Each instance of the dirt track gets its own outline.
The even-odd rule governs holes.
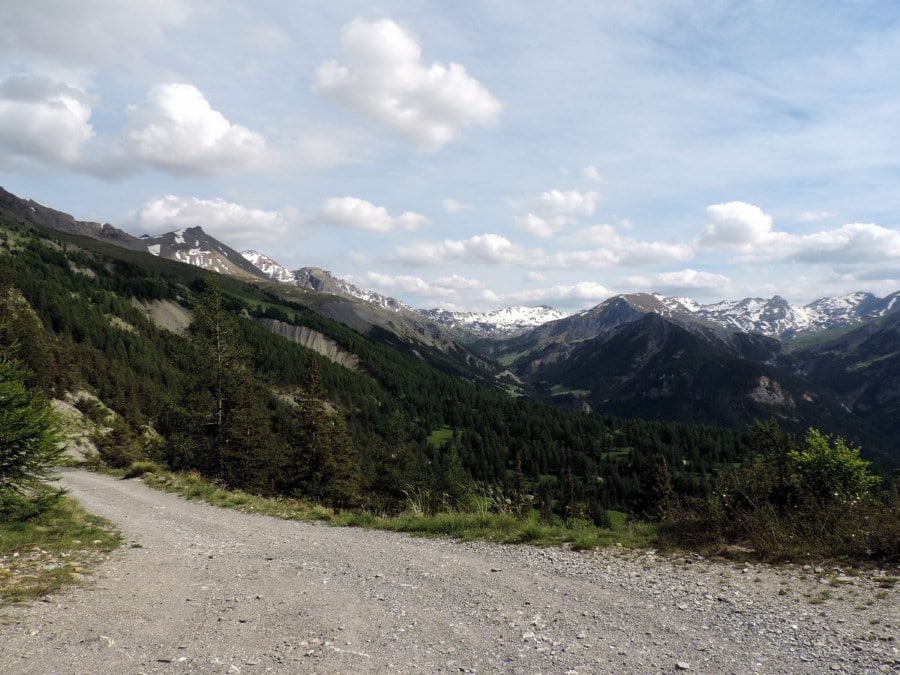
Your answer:
[[[297,523],[213,508],[150,489],[141,483],[76,471],[65,474],[64,483],[86,508],[115,522],[124,532],[127,544],[96,570],[89,587],[72,589],[27,608],[0,609],[0,673],[272,672],[591,672],[632,673],[684,672],[747,673],[897,672],[900,666],[897,641],[898,592],[878,590],[872,577],[853,577],[833,586],[836,577],[795,569],[746,568],[683,558],[668,560],[651,554],[608,551],[592,554],[417,539],[394,534]]]

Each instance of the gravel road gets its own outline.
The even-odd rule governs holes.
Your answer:
[[[138,480],[125,481],[73,470],[62,481],[87,509],[113,521],[125,532],[126,544],[96,569],[88,586],[71,589],[30,606],[0,609],[0,673],[261,673],[356,672],[623,673],[857,673],[900,672],[898,590],[881,588],[896,568],[851,576],[832,569],[773,568],[710,562],[691,556],[665,557],[649,552],[609,550],[584,555],[557,549],[459,543],[285,521],[210,507],[150,489]]]

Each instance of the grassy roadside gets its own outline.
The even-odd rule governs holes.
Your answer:
[[[305,500],[261,497],[238,491],[226,490],[206,480],[196,473],[173,473],[159,470],[145,473],[143,479],[150,486],[217,506],[293,520],[322,522],[336,526],[351,526],[401,532],[422,536],[445,537],[467,541],[479,540],[500,543],[526,543],[538,546],[554,546],[567,545],[576,550],[588,550],[599,547],[619,545],[630,548],[650,547],[656,544],[656,528],[649,524],[631,523],[615,518],[611,529],[601,529],[584,520],[549,523],[543,522],[533,510],[525,519],[487,509],[443,512],[431,516],[412,509],[397,516],[383,516],[361,510],[335,510]]]
[[[121,537],[106,520],[88,513],[73,499],[62,497],[45,512],[24,522],[0,522],[0,605],[29,601],[55,591],[66,584],[78,582],[95,563],[105,558],[107,553],[120,545]]]

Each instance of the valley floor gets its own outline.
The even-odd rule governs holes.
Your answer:
[[[76,470],[64,474],[63,483],[88,510],[112,520],[124,533],[126,544],[96,569],[92,583],[27,606],[0,609],[0,673],[175,672],[250,673],[263,672],[545,672],[876,673],[900,670],[898,593],[887,570],[855,575],[844,570],[709,562],[691,555],[672,557],[617,549],[581,554],[560,550],[412,538],[392,533],[298,523],[214,508],[147,488],[138,480],[123,481]]]

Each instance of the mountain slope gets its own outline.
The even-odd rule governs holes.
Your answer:
[[[820,389],[832,392],[844,407],[864,423],[871,433],[876,433],[895,445],[900,435],[900,312],[894,312],[829,341],[791,353],[784,362]]]
[[[738,301],[727,301],[698,307],[696,315],[730,329],[746,332],[756,332],[775,337],[782,338],[793,336],[797,332],[811,328],[814,324],[814,314],[803,308],[796,308],[778,295],[770,299],[748,298]]]
[[[413,311],[410,307],[395,299],[369,290],[364,290],[345,280],[335,276],[330,272],[317,267],[303,267],[293,272],[293,283],[298,287],[351,299],[359,300],[381,308],[396,311],[404,310]]]
[[[757,419],[776,416],[797,433],[812,425],[871,443],[873,456],[888,447],[889,441],[864,418],[864,410],[841,404],[842,389],[831,387],[831,380],[842,377],[833,367],[816,380],[810,379],[775,339],[759,334],[730,330],[700,317],[683,301],[642,294],[614,297],[585,312],[540,326],[524,334],[493,343],[495,352],[525,384],[525,389],[548,403],[628,417],[641,417],[741,427]],[[878,340],[873,337],[865,343],[870,349],[848,354],[842,368],[858,369],[883,384],[868,384],[869,398],[877,398],[879,411],[894,410],[884,399],[892,396],[898,380],[893,374],[893,354],[900,351],[883,332],[876,331]],[[869,370],[869,362],[882,365],[885,370]],[[882,320],[887,326],[900,312]],[[884,450],[895,458],[884,464],[896,461],[896,451]],[[880,420],[883,412],[871,418]]]
[[[711,344],[738,357],[764,361],[773,358],[780,350],[780,344],[771,338],[728,330],[717,324],[697,316],[679,301],[651,294],[616,295],[591,309],[556,321],[551,321],[510,339],[501,341],[490,347],[491,353],[501,359],[517,358],[517,368],[528,370],[528,354],[551,345],[571,345],[600,336],[621,326],[635,322],[648,315],[658,316]]]
[[[525,359],[517,370],[546,395],[575,393],[595,410],[623,416],[648,415],[654,418],[699,423],[739,426],[759,417],[796,417],[798,405],[813,396],[792,383],[785,384],[780,374],[761,363],[743,358],[724,344],[711,342],[665,317],[650,312],[635,320],[624,323],[583,342],[550,345]]]

